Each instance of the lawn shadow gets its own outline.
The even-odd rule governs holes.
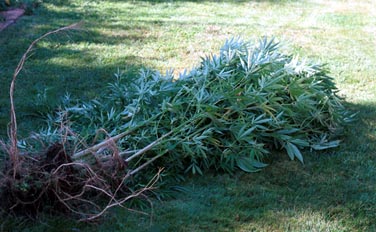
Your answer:
[[[119,55],[117,60],[109,62],[98,59],[98,55],[93,50],[84,48],[76,49],[61,44],[66,43],[71,43],[63,40],[51,39],[46,41],[50,44],[43,46],[38,46],[34,49],[33,53],[26,62],[23,69],[19,75],[17,81],[15,95],[15,102],[19,126],[19,135],[26,136],[41,125],[40,113],[47,113],[57,107],[61,98],[67,93],[71,94],[75,98],[86,100],[92,99],[102,94],[108,83],[114,81],[114,74],[119,71],[124,72],[124,75],[136,75],[144,66],[148,61],[145,57],[140,57],[136,55]],[[10,81],[13,71],[10,67],[15,67],[16,59],[12,60],[5,60],[6,57],[2,57],[4,67],[9,67],[2,69],[2,76],[0,80],[3,84],[1,90],[0,125],[0,138],[4,138],[8,135],[6,127],[9,121],[9,87]],[[22,55],[22,49],[18,48],[18,40],[14,40],[8,47],[4,48],[6,54],[17,53],[19,57]],[[74,37],[71,41],[77,42]]]
[[[351,231],[356,230],[374,231],[376,223],[375,211],[376,199],[376,182],[374,178],[376,174],[376,108],[376,103],[365,103],[363,104],[348,104],[348,108],[355,112],[359,112],[357,120],[347,127],[341,146],[335,149],[321,152],[315,152],[305,151],[305,164],[289,160],[288,156],[282,152],[274,155],[275,159],[271,165],[258,173],[239,173],[234,176],[223,174],[206,174],[202,177],[192,177],[184,187],[190,189],[188,193],[179,195],[176,200],[162,202],[155,204],[156,212],[153,225],[142,231],[153,231],[157,229],[164,231],[311,231]],[[166,225],[164,221],[176,222],[172,225]]]
[[[109,24],[88,23],[79,31],[70,31],[53,35],[41,41],[36,45],[17,79],[15,95],[15,101],[19,127],[19,134],[25,136],[41,125],[36,116],[41,112],[46,112],[50,106],[45,109],[35,108],[39,103],[35,102],[42,92],[53,107],[67,92],[83,100],[92,99],[102,93],[107,84],[114,80],[114,74],[117,70],[124,71],[126,75],[136,75],[140,69],[149,66],[150,61],[157,58],[149,57],[141,57],[137,54],[125,54],[118,50],[114,50],[113,57],[108,57],[108,51],[103,51],[103,54],[98,54],[98,47],[109,48],[117,45],[130,47],[136,43],[152,42],[158,38],[140,32],[132,33],[136,27],[124,25],[113,26]],[[32,41],[47,32],[68,24],[78,22],[85,17],[74,12],[60,12],[46,9],[42,7],[36,10],[36,15],[23,17],[15,24],[3,31],[0,40],[0,82],[3,83],[0,88],[0,138],[7,138],[7,126],[9,122],[9,87],[11,78],[19,60]],[[123,33],[103,33],[96,29],[99,26],[106,28],[110,31],[116,32],[120,31]],[[147,30],[139,25],[137,30]],[[98,17],[99,13],[94,13],[91,17]],[[43,21],[48,18],[48,22]]]

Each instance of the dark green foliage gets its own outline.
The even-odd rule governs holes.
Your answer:
[[[220,50],[220,54],[203,58],[200,65],[189,72],[182,72],[176,81],[171,70],[164,75],[152,70],[142,70],[138,76],[129,77],[116,74],[116,81],[108,86],[103,95],[89,102],[82,103],[67,96],[63,102],[62,109],[57,120],[50,116],[50,123],[68,122],[72,130],[83,138],[88,143],[102,139],[97,130],[102,129],[112,136],[133,128],[133,132],[118,142],[120,147],[131,154],[172,130],[171,135],[149,153],[149,157],[165,154],[156,165],[163,166],[176,173],[189,172],[202,174],[205,169],[223,170],[231,173],[238,167],[244,171],[251,172],[257,171],[266,166],[263,162],[268,154],[276,149],[284,149],[291,159],[297,159],[303,162],[302,149],[321,150],[338,146],[340,140],[333,140],[341,131],[341,125],[349,119],[340,99],[336,94],[336,86],[323,66],[309,63],[279,52],[279,43],[265,38],[254,44],[237,39],[228,40]]]
[[[0,11],[3,11],[7,9],[7,4],[6,6],[5,1],[0,1]],[[3,21],[2,16],[0,16],[0,22]]]

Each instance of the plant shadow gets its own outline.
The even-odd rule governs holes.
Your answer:
[[[320,231],[329,229],[335,231],[349,231],[361,228],[371,232],[376,229],[375,209],[376,201],[376,182],[374,181],[376,161],[376,103],[364,103],[362,104],[350,104],[346,106],[354,112],[359,112],[356,120],[347,127],[340,148],[319,152],[305,151],[305,164],[289,160],[288,156],[282,152],[273,155],[273,164],[258,173],[238,173],[233,176],[225,174],[211,173],[204,174],[206,178],[198,177],[190,177],[184,186],[190,192],[178,195],[177,199],[163,202],[158,202],[154,205],[156,213],[152,225],[140,231],[202,231]],[[133,223],[139,223],[139,219],[130,218],[129,225]],[[165,221],[176,222],[173,224],[166,224]]]

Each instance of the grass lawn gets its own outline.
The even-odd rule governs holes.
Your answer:
[[[197,177],[189,177],[182,185],[187,192],[176,194],[174,199],[153,202],[152,216],[145,216],[118,209],[98,225],[87,225],[56,217],[43,216],[34,224],[21,219],[15,221],[8,219],[0,220],[0,231],[242,231],[376,231],[376,26],[376,5],[373,0],[327,0],[195,1],[148,1],[102,0],[88,1],[78,0],[62,1],[44,0],[31,16],[24,16],[13,25],[0,33],[0,138],[6,138],[9,118],[8,89],[12,73],[23,53],[34,39],[50,30],[83,20],[84,24],[81,30],[53,36],[39,43],[19,77],[16,88],[16,102],[20,132],[24,137],[44,123],[39,116],[54,108],[59,100],[66,92],[84,99],[94,98],[114,76],[118,69],[133,75],[143,66],[163,71],[173,68],[178,72],[198,64],[201,56],[217,52],[221,44],[228,38],[239,36],[245,39],[257,39],[264,35],[273,36],[286,43],[285,50],[327,64],[340,90],[340,94],[345,97],[350,109],[359,112],[357,121],[347,128],[340,147],[324,152],[305,152],[305,165],[289,160],[286,154],[272,154],[277,157],[273,163],[261,172],[252,174],[241,173],[231,176],[224,174],[210,173]]]

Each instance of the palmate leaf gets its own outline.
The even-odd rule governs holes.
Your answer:
[[[187,173],[188,172],[192,172],[192,174],[197,174],[195,173],[202,175],[203,175],[203,173],[201,169],[196,163],[192,163],[186,170],[185,172]]]

